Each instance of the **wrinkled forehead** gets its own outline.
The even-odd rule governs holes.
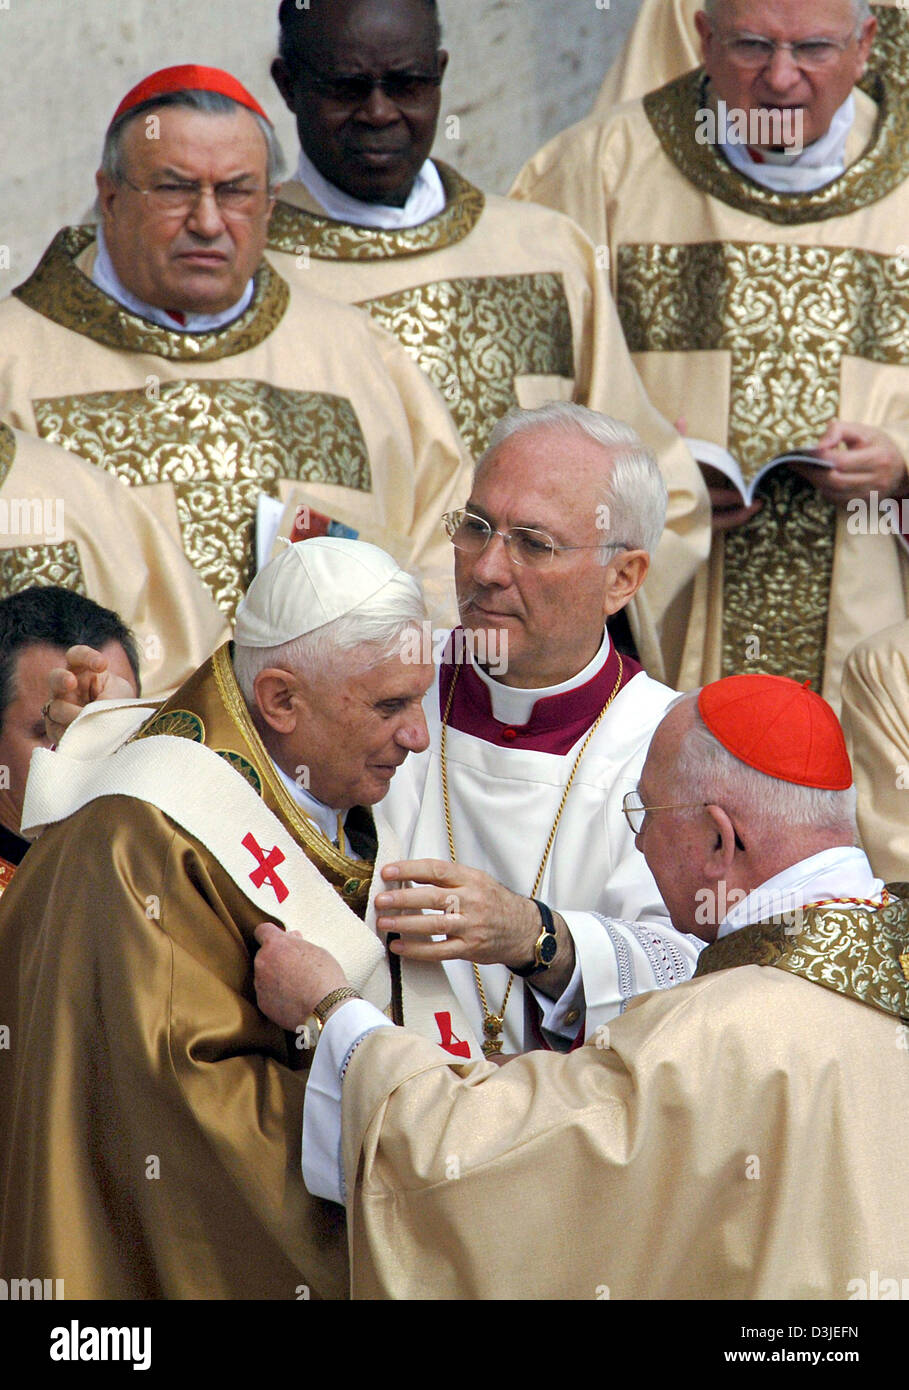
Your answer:
[[[855,24],[857,17],[853,0],[716,0],[715,19],[721,28],[741,30],[757,34],[781,35],[785,32],[795,37],[831,34],[839,36]]]
[[[122,148],[133,159],[150,166],[170,162],[260,165],[264,171],[267,164],[268,150],[265,134],[252,112],[239,105],[228,111],[208,112],[189,107],[171,104],[159,107],[146,107],[124,125],[122,136]]]

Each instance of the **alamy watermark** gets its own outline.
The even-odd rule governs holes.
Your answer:
[[[477,630],[458,628],[453,632],[448,628],[436,629],[427,621],[417,627],[408,628],[402,635],[400,658],[404,664],[440,664],[443,654],[451,641],[451,659],[457,665],[461,665],[469,658],[487,670],[492,677],[504,676],[508,668],[508,630],[495,628]]]
[[[38,535],[53,543],[60,543],[64,538],[64,499],[17,498],[7,499],[0,498],[0,535],[13,536]]]
[[[794,109],[756,108],[748,110],[730,107],[720,98],[715,109],[711,106],[700,109],[696,114],[695,138],[698,144],[741,146],[783,149],[794,155],[801,153],[804,148],[804,114],[802,108]]]

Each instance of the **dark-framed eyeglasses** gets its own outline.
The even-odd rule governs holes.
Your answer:
[[[624,543],[605,543],[589,546],[574,546],[560,545],[547,533],[534,528],[514,527],[507,531],[497,530],[484,518],[463,509],[457,509],[446,514],[442,519],[447,535],[456,549],[475,556],[481,555],[495,535],[501,537],[511,560],[516,564],[533,568],[540,568],[552,564],[556,555],[563,552],[587,550],[621,550],[630,548]]]
[[[763,36],[740,33],[720,37],[720,42],[736,65],[746,69],[759,70],[769,66],[778,50],[789,50],[795,65],[803,71],[819,70],[832,65],[858,36],[859,31],[852,33],[842,41],[829,38],[808,39],[794,42],[778,42]]]
[[[379,87],[392,103],[400,107],[420,106],[442,83],[442,72],[437,68],[431,72],[409,71],[392,71],[377,77],[367,74],[341,74],[327,73],[297,58],[295,66],[303,70],[305,85],[336,104],[358,109],[368,103],[375,88]]]
[[[120,181],[145,198],[147,207],[156,215],[165,216],[186,215],[197,208],[203,196],[212,194],[223,217],[227,220],[241,221],[251,219],[264,210],[263,190],[259,185],[242,182],[227,182],[216,185],[176,180],[163,180],[144,190],[123,175]]]

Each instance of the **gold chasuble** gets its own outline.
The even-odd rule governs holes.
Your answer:
[[[853,765],[858,798],[857,817],[863,847],[877,876],[888,878],[909,878],[909,621],[880,632],[855,648],[846,661],[842,686],[842,721]]]
[[[9,1028],[10,1046],[0,1050],[0,1277],[40,1275],[64,1280],[66,1298],[343,1298],[348,1291],[343,1211],[308,1195],[300,1173],[299,1138],[310,1042],[285,1034],[258,1011],[253,983],[254,928],[266,917],[203,844],[146,801],[103,795],[40,836],[0,901],[0,1017]],[[338,850],[307,821],[282,785],[247,716],[224,647],[144,726],[126,750],[160,734],[205,745],[256,792],[335,893],[328,897],[363,917],[373,864]],[[247,854],[250,881],[274,886],[275,921],[288,921],[280,906],[281,860],[252,826],[254,849]],[[372,818],[362,813],[364,836]]]
[[[488,1299],[852,1299],[869,1297],[869,1287],[905,1288],[909,1275],[909,1209],[903,1199],[909,1138],[909,902],[896,896],[877,912],[841,906],[807,910],[797,937],[772,924],[745,928],[704,950],[695,980],[633,1001],[604,1034],[568,1056],[534,1052],[505,1064],[452,1065],[426,1042],[404,1031],[378,1029],[356,1047],[343,1084],[343,1127],[354,1298]]]
[[[702,73],[695,71],[619,111],[610,120],[582,122],[550,143],[521,172],[516,193],[567,210],[596,240],[609,240],[616,299],[627,340],[647,390],[666,417],[686,417],[688,433],[727,448],[739,460],[746,480],[779,452],[815,444],[833,417],[883,428],[909,454],[909,267],[902,229],[909,225],[909,108],[902,89],[876,80],[874,101],[859,91],[844,176],[812,193],[775,194],[737,173],[714,145],[697,141],[708,99]],[[764,509],[745,525],[715,539],[710,562],[694,583],[688,639],[679,669],[683,689],[738,672],[776,673],[811,682],[836,708],[844,657],[860,638],[907,615],[907,558],[892,525],[880,525],[875,498],[864,520],[848,507],[836,509],[789,469],[779,468],[758,486]]]
[[[553,400],[572,400],[630,422],[658,455],[670,495],[667,527],[644,590],[629,610],[635,639],[651,675],[668,677],[659,652],[669,609],[695,571],[709,543],[701,478],[682,442],[646,398],[630,360],[597,250],[570,220],[540,207],[517,208],[511,200],[484,194],[443,163],[437,165],[447,197],[445,210],[416,228],[379,230],[331,220],[302,183],[285,183],[270,223],[269,257],[289,282],[362,308],[396,338],[444,396],[466,447],[475,458],[485,450],[493,425],[512,407],[534,408]]]
[[[694,21],[695,13],[705,8],[703,0],[641,0],[637,16],[623,49],[606,76],[591,114],[597,117],[607,117],[618,103],[637,98],[673,80],[700,63],[702,55]],[[889,83],[909,87],[909,13],[901,0],[885,0],[870,7],[879,24],[862,87],[868,89],[878,73],[886,78]]]
[[[144,692],[151,696],[168,694],[227,638],[226,620],[170,533],[135,492],[129,492],[104,470],[0,423],[0,598],[36,585],[57,585],[69,588],[118,613],[137,638]]]
[[[59,233],[32,276],[0,308],[0,414],[19,428],[66,447],[136,488],[173,534],[228,621],[254,573],[252,541],[260,495],[322,514],[322,519],[379,545],[421,576],[438,614],[454,613],[450,551],[439,521],[444,511],[463,502],[469,487],[469,464],[443,402],[391,338],[367,317],[309,294],[302,279],[294,293],[266,260],[259,266],[251,305],[237,320],[218,330],[197,334],[170,331],[125,310],[90,280],[95,251],[95,229],[80,226]]]

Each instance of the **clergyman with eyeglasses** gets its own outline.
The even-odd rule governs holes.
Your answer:
[[[395,341],[360,313],[311,295],[304,280],[291,287],[264,258],[268,221],[284,162],[272,125],[260,103],[229,72],[186,64],[155,72],[129,91],[109,123],[98,177],[98,224],[59,232],[33,274],[0,307],[0,416],[21,429],[50,439],[142,491],[169,527],[228,622],[260,561],[268,560],[276,530],[304,484],[312,527],[378,543],[421,577],[437,614],[454,615],[447,548],[434,516],[462,501],[469,484],[469,462],[443,401]]]
[[[646,399],[628,354],[609,290],[602,257],[571,221],[542,207],[517,208],[509,199],[479,190],[455,167],[470,135],[470,114],[440,119],[444,78],[449,67],[436,0],[310,0],[306,7],[284,0],[279,10],[279,51],[271,73],[296,122],[301,148],[295,175],[281,189],[269,228],[268,256],[285,278],[343,302],[357,303],[397,337],[442,393],[472,457],[483,454],[494,422],[514,406],[535,407],[558,396],[629,421],[656,454],[671,494],[666,529],[654,559],[654,583],[627,610],[636,652],[654,677],[674,681],[677,672],[663,660],[662,615],[686,586],[709,546],[707,501],[698,472],[675,432]],[[430,157],[436,134],[447,135],[445,161]]]
[[[842,663],[856,641],[907,617],[909,554],[904,538],[879,524],[878,510],[909,496],[909,237],[909,104],[882,64],[863,81],[881,15],[864,0],[706,0],[695,19],[703,65],[611,114],[567,130],[531,161],[518,179],[518,194],[566,211],[595,239],[609,243],[615,296],[629,346],[653,403],[671,419],[683,418],[712,492],[714,533],[711,555],[695,584],[679,683],[684,689],[736,672],[774,673],[808,681],[838,708]],[[776,456],[793,449],[811,453],[818,462],[778,466],[761,479],[751,506],[724,472],[736,459],[746,483]],[[715,114],[716,143],[702,138]]]
[[[378,929],[399,934],[389,949],[410,960],[441,961],[468,1022],[488,1056],[509,1055],[544,1045],[565,1050],[623,1010],[632,996],[689,978],[701,943],[672,931],[659,893],[622,814],[622,795],[635,787],[653,730],[674,695],[614,645],[605,622],[628,604],[644,582],[665,515],[666,489],[654,456],[629,426],[571,403],[556,403],[531,411],[516,410],[495,425],[465,506],[445,515],[445,528],[452,544],[461,625],[443,654],[436,683],[424,703],[431,745],[399,770],[382,805],[409,857],[383,869],[387,890],[377,898]],[[463,1041],[449,1036],[442,1017],[436,1041],[455,1056],[474,1055]]]

